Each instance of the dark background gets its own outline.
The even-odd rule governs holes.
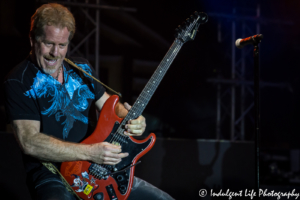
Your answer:
[[[130,0],[131,1],[117,1],[103,2],[106,5],[136,8],[137,12],[127,12],[126,14],[131,16],[162,37],[168,43],[161,45],[152,43],[146,36],[136,33],[132,27],[116,17],[119,11],[101,9],[100,14],[101,26],[106,25],[132,38],[138,42],[139,46],[122,43],[113,40],[100,28],[100,55],[114,55],[121,56],[126,60],[140,59],[150,61],[160,62],[174,39],[174,29],[195,11],[202,11],[212,15],[207,24],[200,26],[199,31],[194,41],[185,44],[179,53],[145,111],[159,119],[161,123],[167,124],[170,128],[163,132],[163,137],[212,139],[216,138],[215,131],[216,109],[216,86],[206,80],[210,78],[216,78],[218,74],[229,80],[231,71],[231,19],[217,18],[214,14],[223,14],[234,17],[245,16],[255,18],[257,2],[260,4],[260,13],[262,21],[260,28],[264,38],[261,44],[260,60],[261,80],[272,83],[288,83],[290,88],[261,88],[261,133],[262,145],[268,143],[285,144],[297,149],[299,136],[298,120],[299,81],[299,60],[297,55],[300,49],[299,36],[300,32],[298,11],[300,3],[296,1],[203,1],[159,1],[154,0],[150,2]],[[41,3],[33,1],[9,1],[1,0],[1,41],[2,80],[9,70],[24,59],[28,54],[30,50],[28,35],[30,24],[30,17]],[[123,81],[122,92],[124,97],[122,100],[133,104],[132,96],[138,94],[132,94],[128,85],[132,85],[131,67],[124,64],[123,73],[129,77],[122,76]],[[78,32],[82,31],[84,22],[76,8],[71,7],[76,19]],[[254,76],[251,57],[247,61],[249,65],[246,70],[246,79],[252,81]],[[246,131],[246,140],[253,140],[253,131],[250,123]],[[240,19],[236,24],[236,38],[242,38],[241,23]],[[228,128],[222,130],[222,139],[230,139]],[[246,21],[252,31],[256,34],[255,26],[256,22]],[[221,34],[222,41],[218,41],[218,22],[222,23]],[[100,78],[105,82],[107,78],[105,68],[100,73]],[[80,37],[75,35],[74,42],[80,41]],[[277,20],[281,23],[273,23],[269,20]],[[238,59],[240,50],[236,49]],[[94,12],[91,8],[90,13],[92,17]],[[235,14],[231,13],[235,7]],[[151,74],[144,76],[149,78]],[[0,102],[3,106],[3,98]],[[2,130],[6,129],[1,125]],[[246,97],[251,100],[251,96]]]
[[[137,8],[136,12],[126,13],[133,17],[159,35],[167,42],[163,44],[155,43],[144,35],[140,34],[118,17],[118,11],[100,10],[100,20],[102,26],[106,25],[134,39],[139,45],[119,42],[113,39],[100,28],[100,56],[107,56],[112,55],[121,56],[124,60],[122,82],[123,101],[133,104],[133,96],[137,95],[131,89],[133,79],[132,70],[132,61],[136,59],[160,62],[174,39],[174,29],[195,11],[209,13],[209,22],[200,27],[195,41],[185,43],[150,102],[144,113],[147,118],[148,127],[146,133],[154,132],[161,138],[186,139],[195,141],[197,139],[216,139],[216,85],[207,81],[208,78],[215,78],[219,76],[229,79],[231,70],[231,19],[219,18],[213,14],[224,14],[230,16],[247,16],[255,18],[257,4],[260,4],[260,16],[263,20],[260,26],[260,32],[265,36],[261,44],[260,59],[261,81],[276,83],[286,83],[289,87],[277,88],[265,87],[261,89],[261,120],[262,182],[268,184],[295,184],[288,181],[283,175],[291,171],[291,163],[299,163],[300,156],[297,152],[299,148],[300,131],[299,124],[299,105],[300,95],[299,81],[300,22],[299,14],[300,2],[292,0],[279,1],[269,0],[262,1],[212,0],[191,0],[187,1],[155,0],[148,1],[132,0],[124,1],[116,0],[100,2],[104,5]],[[1,58],[1,81],[13,67],[29,55],[30,47],[28,36],[31,16],[40,3],[32,0],[25,1],[17,0],[1,0],[0,14]],[[246,141],[254,141],[254,125],[250,117],[246,118]],[[229,120],[225,119],[221,132],[221,140],[230,140]],[[78,30],[84,29],[85,24],[76,8],[71,8],[76,20]],[[246,80],[253,80],[253,65],[250,52],[246,74]],[[107,69],[102,69],[100,64],[100,78],[107,83]],[[242,38],[241,27],[242,21],[237,21],[237,27],[236,38]],[[0,127],[1,131],[6,131],[5,116],[3,112]],[[218,23],[222,23],[221,34],[222,41],[218,40]],[[248,24],[255,34],[256,22],[250,21]],[[80,41],[80,36],[75,34],[74,42]],[[253,96],[248,95],[247,102],[253,101]],[[299,171],[295,170],[292,175],[297,178]],[[92,17],[96,13],[91,9],[90,13]],[[254,117],[253,109],[248,115]],[[296,152],[295,156],[291,159],[292,151]],[[225,104],[229,105],[230,100],[225,100]],[[142,78],[150,78],[150,73]],[[3,105],[3,98],[1,98],[0,104]],[[241,55],[237,49],[237,56]]]

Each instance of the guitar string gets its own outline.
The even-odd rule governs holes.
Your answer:
[[[159,84],[161,80],[165,74],[178,52],[181,47],[177,44],[174,49],[172,54],[165,57],[170,57],[171,61],[170,62],[166,62],[166,59],[163,60],[162,65],[160,65],[154,74],[151,78],[149,82],[146,86],[139,98],[138,98],[136,102],[137,102],[144,98],[146,99],[146,101],[142,101],[142,103],[147,104],[150,99],[149,96],[151,97],[155,90]],[[145,108],[141,107],[137,107],[133,106],[133,108],[130,113],[129,117],[130,119],[133,111],[134,114],[137,110],[138,112],[138,114]],[[125,138],[122,133],[122,136],[117,132],[119,137],[115,137],[114,140],[118,139],[116,140],[121,143],[121,146],[123,142],[119,141],[123,139],[124,142]],[[151,91],[152,94],[145,93],[146,90]],[[158,71],[162,71],[163,69],[164,73],[163,74],[159,74]],[[156,84],[153,84],[152,81],[153,79],[157,81]],[[121,130],[123,134],[123,129],[119,129],[119,131]],[[127,119],[124,119],[124,123],[126,120]]]
[[[187,31],[191,31],[188,29],[192,29],[196,23],[198,21],[196,20],[188,27]],[[153,87],[157,87],[158,86],[155,86],[159,84],[152,85],[154,84],[150,84],[150,91]],[[164,64],[167,63],[166,60],[166,58],[164,58],[162,64],[164,61]],[[152,78],[153,81],[153,77],[156,77],[154,76],[151,77],[150,82]],[[176,54],[176,56],[178,52],[177,50]],[[176,49],[178,46],[174,49],[176,50]],[[142,95],[139,97],[143,97]],[[117,138],[113,138],[111,139],[115,139]],[[172,61],[170,62],[173,62],[173,58]],[[138,100],[141,98],[136,99]],[[168,68],[170,66],[169,64]],[[147,83],[146,87],[148,85]],[[123,130],[124,129],[120,130],[123,131]],[[119,132],[119,130],[116,131]],[[186,37],[188,36],[183,36]],[[164,56],[167,57],[169,56]],[[144,89],[143,92],[145,91]],[[158,82],[160,82],[159,80]],[[140,112],[139,110],[138,112]],[[173,52],[174,54],[174,51]],[[147,96],[147,93],[146,94]]]
[[[149,93],[143,94],[146,90],[151,91],[151,93],[154,93],[159,84],[161,79],[162,79],[169,67],[171,62],[164,62],[165,59],[164,59],[161,66],[159,66],[153,75],[150,79],[142,93],[138,98],[135,103],[136,105],[136,102],[141,101],[140,99],[146,96],[146,101],[149,101],[151,97],[153,95]],[[142,109],[143,110],[145,106],[139,108],[134,106],[133,105],[133,110],[132,108],[130,115],[133,111],[133,113],[140,113]],[[177,46],[173,52],[175,54],[177,54],[178,50],[178,44]],[[158,71],[159,70],[164,70],[164,72],[163,74],[159,74]],[[167,59],[171,59],[173,62],[173,55],[169,56],[165,56],[167,57],[171,57]],[[120,132],[121,130],[123,132],[124,129],[122,128],[123,129],[119,129],[118,134],[120,135],[119,131]],[[157,81],[155,84],[152,83],[153,79]],[[142,100],[142,103],[148,103],[146,102]],[[119,138],[115,138],[113,139],[117,139]],[[125,119],[124,121],[126,121]],[[174,52],[175,51],[177,52]],[[149,97],[150,95],[150,98]]]
[[[124,135],[119,133],[121,132],[122,134],[124,130],[122,127],[123,126],[118,126],[122,128],[120,128],[117,130],[117,134],[115,134],[116,136],[112,138],[112,140],[116,140],[118,141],[123,139],[124,138],[118,139],[122,136]],[[137,110],[136,111],[136,106],[133,106],[131,110],[129,112],[126,118],[122,121],[127,121],[128,115],[130,119],[132,116],[131,117],[132,111],[134,114]],[[136,105],[136,102],[141,101],[141,97],[142,98],[143,98],[143,92],[149,88],[149,84],[148,83],[145,87],[145,88],[142,93],[138,98],[135,103]],[[143,103],[146,102],[142,99],[142,101]],[[155,73],[154,76],[157,76]],[[158,68],[159,70],[159,67]],[[119,137],[116,137],[117,136]]]
[[[151,80],[153,80],[153,78],[163,78],[164,74],[161,76],[157,75],[157,71],[155,71],[156,75],[152,76],[149,81],[150,85],[150,89],[148,83],[145,88],[152,90],[153,90],[153,87],[157,87],[161,80],[158,80],[157,84],[151,84]],[[169,70],[168,69],[169,67],[171,63],[172,63],[174,59],[172,59],[170,60],[172,61],[168,63],[168,61],[166,62],[166,57],[168,57],[170,56],[165,56],[162,62],[162,64],[167,64],[165,63],[169,64],[169,66],[166,66],[168,67],[163,69]],[[172,53],[174,53],[173,55],[176,54],[175,57],[183,44],[181,44],[181,45],[177,45]],[[197,20],[196,20],[188,27],[187,32],[188,32],[194,27],[197,22]],[[111,140],[116,139],[120,142],[119,140],[125,139],[122,136],[121,139],[117,138],[114,138]],[[122,135],[124,134],[119,134],[120,128],[115,135],[119,135],[124,136]],[[139,99],[143,98],[143,95],[140,95],[138,99],[136,100],[141,100]],[[173,52],[179,47],[180,47],[177,51],[176,53]],[[148,102],[150,100],[149,97],[147,99]],[[124,129],[121,129],[122,133],[123,133]],[[148,95],[146,92],[146,96],[148,96],[151,94]],[[144,89],[142,93],[145,91]],[[171,57],[172,56],[171,54],[170,59]],[[134,108],[133,111],[135,111]],[[140,112],[140,110],[137,111]],[[186,37],[188,36],[183,36]],[[150,92],[153,93],[155,92]],[[143,109],[142,107],[141,109]],[[122,127],[121,125],[120,127]]]
[[[164,72],[163,72],[160,77],[159,74],[155,74],[158,70],[156,70],[153,76],[152,76],[146,86],[149,91],[153,94],[146,93],[146,95],[140,95],[137,100],[139,100],[145,96],[146,96],[146,102],[144,102],[146,108],[146,104],[148,104],[150,95],[150,99],[160,83],[162,79],[165,75],[170,66],[177,55],[183,44],[181,41],[178,45],[178,42],[174,48],[173,52],[170,52],[171,56],[168,56],[168,52],[166,55],[163,59],[161,63],[163,64],[167,63],[167,67],[163,66],[160,66],[156,69],[163,68]],[[116,132],[113,136],[110,142],[117,142],[121,144],[123,144],[122,140],[123,142],[128,136],[123,135],[124,129],[119,127],[123,127],[124,123],[123,122],[129,120],[126,118],[131,118],[134,116],[129,116],[128,114],[132,115],[131,114],[133,113],[128,113],[124,119],[123,120]],[[140,113],[144,108],[142,106],[139,110],[139,108],[133,106],[133,110],[128,111]],[[194,26],[197,22],[199,18],[199,16],[189,27],[187,31],[189,32]],[[158,79],[156,84],[151,84],[150,80],[154,78]],[[167,58],[165,57],[171,57],[168,59],[172,60],[170,62],[166,62]],[[145,89],[141,92],[145,92]],[[104,165],[105,168],[108,165]],[[185,38],[188,36],[184,36]],[[154,87],[154,92],[153,90]]]
[[[164,71],[167,71],[169,67],[173,61],[174,59],[173,60],[172,56],[175,57],[183,44],[182,43],[178,45],[178,42],[177,45],[174,49],[174,51],[170,53],[170,52],[167,53],[167,56],[164,57],[162,63],[162,64],[166,64],[167,63],[169,66],[166,67],[168,68],[162,68],[167,70]],[[199,18],[199,17],[191,23],[189,27],[188,27],[186,32],[190,32],[195,26]],[[155,77],[155,73],[156,73],[156,77],[157,76],[161,79],[164,77],[165,73],[161,76],[157,73],[157,69],[152,77],[151,76],[149,83]],[[152,87],[157,87],[161,80],[160,80],[157,83],[158,84],[150,84],[150,90],[154,88]],[[168,59],[165,57],[169,57],[171,58],[171,62],[165,61]],[[141,94],[137,100],[139,100],[140,97],[143,97]],[[170,56],[168,56],[168,55],[169,54],[174,54]],[[189,36],[183,36],[185,38]],[[147,97],[148,101],[149,101],[149,96],[148,99]],[[146,88],[148,85],[147,83]],[[146,95],[148,95],[147,92]],[[173,52],[176,51],[178,52]],[[144,89],[143,92],[145,91]],[[145,108],[140,108],[143,109]],[[139,110],[138,112],[140,112]],[[151,95],[152,97],[152,94]]]
[[[158,79],[160,79],[162,79],[165,74],[165,73],[161,76],[160,77],[158,73],[157,75],[157,70],[156,70],[154,74],[150,79],[148,83],[145,88],[142,93],[146,90],[145,89],[149,90],[152,92],[150,93],[154,93],[153,89],[154,87],[156,91],[156,89],[161,80]],[[123,133],[124,132],[124,128],[120,128],[117,130],[117,134],[114,134],[114,137],[110,140],[112,141],[119,142],[117,143],[123,144],[123,142],[126,138]],[[162,67],[160,67],[157,69],[161,68],[168,70],[168,69],[170,65],[173,61],[175,59],[171,58],[171,62],[166,61],[166,57],[169,57],[169,56],[165,56],[162,62]],[[176,56],[182,45],[178,44],[177,45],[172,53],[174,53],[170,57],[175,55]],[[148,96],[152,96],[153,95],[151,94],[146,93],[146,97],[148,97],[145,103],[144,104],[148,101],[150,100]],[[156,79],[159,81],[155,84],[152,84],[151,81],[151,80]],[[191,29],[194,27],[195,23],[194,23],[190,25],[191,26],[187,29]],[[138,101],[142,98],[144,97],[141,94],[137,100]],[[142,109],[142,106],[140,110],[137,110],[139,114],[143,108]],[[136,110],[132,108],[132,112],[136,112]],[[166,68],[164,65],[167,63]],[[123,126],[118,126],[121,127]],[[189,31],[191,30],[187,30]],[[125,119],[124,121],[126,121]],[[120,133],[121,131],[121,135]]]
[[[159,79],[155,85],[151,84],[147,84],[144,88],[151,86],[153,87],[147,89],[152,89],[150,93],[154,93],[153,88],[154,87],[156,87],[157,88],[160,82],[166,73],[169,67],[181,48],[182,44],[174,43],[174,45],[172,45],[174,49],[170,54],[172,55],[169,55],[167,54],[164,58],[162,63],[163,64],[159,66],[155,72],[157,72],[159,69],[164,72],[160,75],[159,73],[154,74],[150,79],[156,76],[158,76],[158,80]],[[137,109],[134,105],[133,107],[133,110],[130,110],[128,115],[124,118],[122,122],[119,126],[118,130],[115,132],[118,134],[114,134],[110,142],[118,142],[122,145],[123,143],[120,138],[120,137],[124,139],[123,140],[129,136],[125,136],[124,138],[124,134],[122,134],[124,130],[123,128],[119,128],[129,119],[127,118],[131,118],[132,112],[136,112],[138,108]],[[145,89],[141,92],[146,94],[138,96],[141,97],[146,96],[146,98],[144,99],[149,99],[149,96],[153,96],[150,94],[145,92]],[[102,164],[101,166],[110,169],[114,167],[111,165],[106,165]],[[168,56],[171,61],[169,62],[165,62],[167,59]],[[140,112],[143,108],[142,108],[138,111]],[[122,131],[121,135],[120,132],[120,131]],[[145,102],[145,104],[147,103],[149,102]],[[167,63],[167,65],[164,64]]]
[[[167,54],[161,63],[162,65],[159,67],[158,68],[150,79],[148,83],[142,93],[136,101],[136,102],[140,101],[146,105],[155,91],[165,74],[181,47],[181,45],[177,43],[173,51],[171,56]],[[134,109],[130,112],[139,113],[143,110],[145,106],[139,108],[133,107]],[[162,71],[163,70],[164,72],[162,74],[158,73],[158,70]],[[147,90],[151,91],[151,93],[145,93],[146,89]],[[153,80],[157,81],[154,85],[152,82]],[[146,102],[142,101],[144,100],[140,98],[145,98],[146,100]],[[119,135],[120,129],[116,132],[119,133],[116,135]],[[119,138],[114,137],[113,139],[115,140]],[[169,58],[172,61],[168,61]],[[124,129],[121,129],[122,133]],[[123,139],[122,137],[121,140]]]

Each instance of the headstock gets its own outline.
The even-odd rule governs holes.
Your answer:
[[[202,24],[206,23],[208,21],[208,17],[206,13],[203,12],[199,13],[196,11],[187,19],[186,20],[181,26],[179,24],[178,28],[175,29],[175,37],[184,43],[190,40],[194,40],[195,37],[198,29],[199,25]]]

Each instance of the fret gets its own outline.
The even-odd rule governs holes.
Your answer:
[[[178,53],[182,45],[183,44],[175,40],[175,42],[174,42],[157,68],[154,73],[151,77],[141,93],[124,119],[125,122],[131,119],[134,119],[141,115],[150,100],[168,69]]]
[[[185,31],[181,30],[177,30],[178,37],[177,37],[164,57],[151,77],[147,83],[139,96],[126,116],[121,123],[117,131],[117,133],[123,136],[124,129],[122,128],[126,124],[128,120],[134,119],[141,115],[150,100],[157,88],[170,66],[181,48],[184,43],[189,40],[193,40],[200,23],[197,22],[198,20],[202,21],[201,23],[205,23],[207,20],[207,15],[204,13],[199,14],[195,12],[195,16],[197,16]]]

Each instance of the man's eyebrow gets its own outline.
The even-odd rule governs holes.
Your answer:
[[[49,43],[53,44],[55,42],[50,41],[45,39],[43,42],[45,43]],[[60,43],[60,45],[66,45],[70,42],[66,42],[64,43]]]
[[[43,42],[46,43],[52,43],[54,42],[44,39]]]

